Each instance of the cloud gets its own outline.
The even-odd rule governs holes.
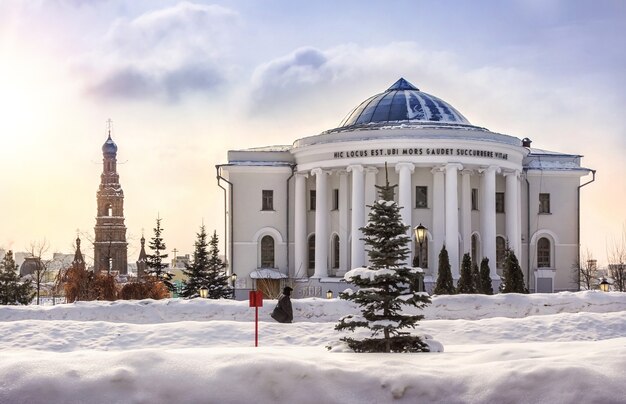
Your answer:
[[[110,99],[162,99],[175,102],[188,93],[211,93],[228,79],[228,63],[227,51],[229,39],[238,22],[238,15],[232,10],[216,5],[203,5],[184,2],[172,7],[146,13],[130,20],[120,19],[114,22],[106,35],[100,48],[89,54],[81,64],[83,69],[89,73],[88,93],[99,98]]]

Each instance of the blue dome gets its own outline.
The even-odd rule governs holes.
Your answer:
[[[396,123],[408,122],[406,123],[435,122],[471,125],[469,121],[453,107],[439,98],[423,92],[404,79],[401,78],[384,92],[373,96],[363,102],[354,109],[340,125],[340,127],[347,127],[357,125]]]
[[[102,147],[102,151],[104,155],[116,155],[118,147],[115,143],[111,138],[110,133],[109,134],[108,138],[106,141],[103,145]]]

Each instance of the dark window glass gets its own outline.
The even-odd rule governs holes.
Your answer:
[[[500,236],[496,237],[496,268],[502,268],[504,261],[506,243],[504,238]]]
[[[271,236],[267,235],[261,239],[261,268],[275,268],[274,255],[274,240]]]
[[[333,237],[332,243],[333,247],[333,268],[335,269],[339,268],[340,256],[340,247],[339,236],[335,234]]]
[[[540,193],[539,196],[539,213],[550,213],[550,194],[548,193]]]
[[[314,269],[315,267],[315,235],[313,235],[309,238],[308,243],[308,268],[310,269]]]
[[[547,238],[543,237],[538,240],[537,247],[537,266],[540,268],[551,267],[551,249],[550,242]]]
[[[478,197],[478,189],[476,188],[472,188],[471,193],[471,209],[474,210],[478,210],[478,202],[479,204]]]
[[[496,212],[497,213],[504,213],[504,206],[505,202],[504,200],[505,196],[503,192],[496,192],[495,204]]]
[[[427,187],[425,186],[416,186],[416,208],[427,208]]]
[[[385,121],[389,119],[390,112],[390,108],[393,98],[394,92],[390,92],[384,96],[377,106],[371,120],[374,122]]]
[[[310,190],[310,195],[309,202],[310,210],[315,210],[316,208],[316,191],[314,190]]]
[[[262,210],[273,210],[273,190],[262,190]]]
[[[471,235],[471,253],[472,263],[474,264],[478,264],[478,238],[476,234]]]
[[[339,208],[339,189],[333,189],[332,200],[332,210],[338,210]]]

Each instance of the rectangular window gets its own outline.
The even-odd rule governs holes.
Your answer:
[[[540,193],[539,196],[539,213],[542,214],[547,214],[551,213],[550,210],[550,194],[548,193]]]
[[[266,211],[267,210],[274,210],[273,207],[273,190],[262,190],[262,210]]]
[[[504,213],[505,209],[505,199],[504,201],[505,196],[503,192],[496,192],[495,205],[496,209],[496,213]]]
[[[332,210],[338,210],[339,208],[339,189],[333,189],[332,198]]]
[[[314,211],[316,208],[316,190],[310,190],[309,197],[309,204],[310,210]]]
[[[416,208],[427,208],[427,187],[425,186],[416,186],[416,198],[415,196],[416,204]]]
[[[472,188],[471,193],[471,209],[474,210],[478,210],[478,189],[476,188]]]

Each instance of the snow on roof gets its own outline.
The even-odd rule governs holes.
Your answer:
[[[268,146],[263,146],[250,148],[246,149],[234,150],[235,151],[243,151],[264,152],[285,152],[289,151],[292,147],[291,145],[272,145]]]
[[[527,148],[530,152],[529,156],[538,155],[562,156],[568,156],[583,157],[580,155],[570,154],[558,152],[550,151],[542,149],[534,148]]]
[[[253,279],[285,279],[289,277],[275,269],[265,268],[261,268],[254,271],[249,275]]]

